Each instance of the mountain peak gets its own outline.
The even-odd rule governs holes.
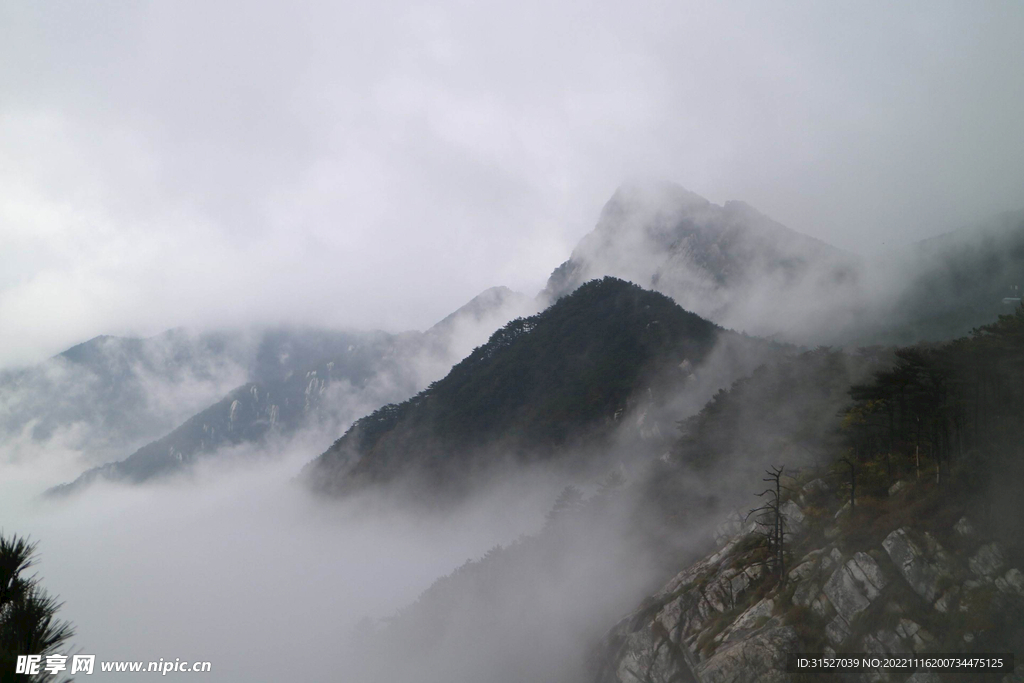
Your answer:
[[[619,277],[670,296],[684,308],[726,326],[765,335],[798,331],[805,320],[817,320],[818,311],[809,311],[795,302],[820,299],[809,295],[835,290],[839,283],[852,281],[849,255],[816,239],[791,230],[741,201],[730,201],[720,206],[674,183],[666,182],[629,183],[619,187],[603,209],[595,229],[579,241],[570,258],[553,272],[542,295],[552,301],[572,291],[586,281],[606,275]]]
[[[666,213],[705,208],[711,204],[707,199],[689,190],[678,184],[666,181],[649,181],[637,182],[622,183],[602,210],[602,216],[609,213],[614,214],[622,211],[631,212],[639,208],[660,210]]]
[[[496,472],[495,452],[524,461],[586,459],[585,443],[616,428],[616,420],[643,388],[658,387],[687,379],[678,369],[684,359],[694,363],[708,355],[722,329],[682,309],[666,296],[611,277],[589,282],[537,315],[508,323],[429,389],[401,404],[387,406],[356,422],[348,432],[304,471],[312,487],[326,492],[343,492],[415,475],[423,478],[425,492],[455,490],[469,483],[469,473]]]
[[[514,318],[537,313],[537,305],[534,300],[521,293],[504,286],[495,286],[485,290],[427,330],[427,334],[436,337],[450,337],[459,331],[467,333],[467,328],[480,328],[488,334],[508,321]],[[476,340],[477,334],[472,334],[474,340],[482,343],[483,339]]]

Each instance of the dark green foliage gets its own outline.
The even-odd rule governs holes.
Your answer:
[[[940,481],[953,475],[966,479],[973,495],[984,499],[983,517],[996,518],[1009,529],[1024,529],[1024,524],[1012,491],[1021,484],[1024,467],[1024,307],[1000,317],[996,322],[974,330],[970,336],[941,345],[919,345],[898,350],[893,367],[875,373],[871,382],[850,389],[854,403],[846,413],[845,427],[849,447],[863,461],[885,460],[891,479],[899,476],[928,477]]]
[[[0,535],[0,681],[28,681],[50,679],[54,677],[42,675],[35,677],[15,674],[17,655],[42,655],[60,653],[60,649],[74,634],[73,626],[56,618],[60,603],[41,588],[37,576],[27,574],[35,563],[36,544],[16,535],[8,536]]]
[[[677,385],[686,378],[679,366],[685,359],[695,364],[711,350],[721,329],[679,307],[666,297],[610,277],[585,284],[537,316],[511,321],[439,381],[403,404],[386,406],[360,421],[311,467],[309,474],[320,475],[314,485],[330,490],[339,488],[338,465],[358,456],[359,461],[344,478],[346,483],[380,481],[419,470],[448,485],[455,474],[464,474],[484,464],[481,452],[498,449],[518,460],[549,458],[557,449],[568,449],[607,433],[614,425],[614,420],[640,388]]]
[[[570,516],[578,512],[582,508],[583,502],[583,495],[579,488],[572,485],[565,487],[559,495],[551,509],[546,516],[547,524],[550,525],[558,522],[558,520],[566,516]]]

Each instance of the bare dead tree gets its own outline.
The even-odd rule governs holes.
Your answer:
[[[773,467],[766,471],[767,476],[763,481],[773,483],[775,487],[771,487],[756,495],[760,497],[768,496],[767,502],[763,505],[750,511],[747,515],[747,519],[756,514],[755,520],[760,528],[760,532],[765,541],[767,552],[765,564],[769,570],[777,574],[780,583],[785,582],[785,574],[784,545],[785,537],[783,513],[781,511],[782,500],[781,495],[782,487],[781,483],[784,467]]]

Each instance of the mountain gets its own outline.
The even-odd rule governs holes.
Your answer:
[[[303,428],[337,433],[357,415],[396,397],[413,393],[418,387],[418,375],[406,362],[421,348],[419,335],[393,335],[385,333],[348,333],[335,335],[332,345],[316,344],[317,354],[333,351],[329,356],[298,371],[282,370],[296,358],[281,350],[290,345],[266,344],[281,351],[277,361],[268,352],[257,382],[250,382],[236,388],[215,403],[200,411],[164,436],[141,447],[125,459],[90,469],[72,482],[49,490],[54,494],[69,494],[99,479],[137,484],[164,475],[185,471],[198,460],[209,457],[223,448],[247,444],[259,447],[273,437],[287,438]]]
[[[431,378],[442,376],[456,362],[466,357],[475,348],[486,341],[491,334],[511,320],[538,313],[542,305],[537,300],[503,286],[498,286],[487,289],[428,329],[424,336],[424,348],[443,361],[443,367],[436,368]]]
[[[881,261],[877,281],[885,285],[879,293],[878,319],[892,321],[885,340],[892,343],[909,344],[920,340],[941,341],[966,334],[976,327],[986,324],[1000,314],[1010,312],[1014,306],[1003,302],[1004,298],[1020,298],[1024,279],[1024,211],[1005,213],[974,225],[916,243]]]
[[[1024,353],[1024,307],[958,341],[896,349],[865,349],[850,353],[822,348],[776,357],[717,393],[705,407],[684,420],[670,452],[623,477],[615,470],[597,486],[566,487],[551,507],[542,530],[493,549],[436,581],[413,603],[355,635],[352,657],[360,680],[487,681],[554,680],[578,683],[725,683],[827,681],[935,683],[979,679],[1016,683],[1006,672],[867,671],[852,673],[786,671],[791,653],[830,655],[859,652],[878,657],[931,653],[1013,653],[1024,648],[1024,520],[1019,503],[1024,461],[1021,457]]]
[[[623,185],[604,206],[595,229],[579,242],[569,259],[553,271],[540,298],[552,302],[588,280],[610,274],[671,296],[682,307],[726,327],[795,343],[840,345],[907,344],[921,340],[942,341],[960,336],[1009,308],[1002,303],[1003,297],[1019,297],[1024,280],[1024,211],[1011,212],[966,228],[867,258],[855,256],[787,228],[742,202],[728,201],[720,207],[676,184]]]
[[[45,443],[51,449],[79,451],[93,463],[136,448],[169,429],[244,380],[255,357],[255,345],[250,337],[217,333],[196,335],[178,329],[145,339],[101,336],[82,343],[35,366],[0,371],[0,439],[9,457],[17,458]]]
[[[881,357],[865,383],[849,385],[847,407],[831,418],[838,439],[818,438],[807,468],[782,471],[779,480],[751,478],[767,462],[782,464],[794,455],[776,447],[751,459],[737,434],[754,433],[770,443],[773,430],[814,429],[827,415],[806,414],[801,402],[837,382],[815,382],[801,391],[777,393],[780,406],[757,408],[758,395],[740,382],[727,393],[736,395],[697,415],[681,437],[674,464],[692,468],[695,450],[701,458],[724,458],[735,473],[748,469],[747,497],[748,504],[734,512],[716,529],[716,545],[699,561],[687,565],[611,629],[595,652],[595,683],[694,681],[798,681],[831,673],[786,671],[789,654],[800,652],[822,654],[865,652],[878,657],[927,653],[1013,653],[1024,647],[1024,521],[1019,502],[1024,463],[1020,456],[1024,399],[1019,380],[1024,363],[1024,307],[964,337],[945,344],[918,344]],[[833,676],[831,680],[880,681],[966,680],[961,670],[902,672],[890,668]],[[1000,681],[1016,680],[1004,672],[973,672]],[[768,422],[759,419],[763,412],[780,416]]]
[[[446,340],[452,339],[468,328],[487,328],[496,329],[511,319],[537,313],[538,305],[534,299],[503,286],[497,286],[486,290],[427,330],[427,335],[433,335]]]
[[[579,242],[569,259],[552,273],[542,296],[551,301],[568,293],[587,280],[607,275],[622,278],[668,295],[684,308],[729,328],[742,329],[755,334],[808,341],[800,336],[812,327],[813,317],[826,315],[839,294],[858,287],[859,259],[820,241],[788,229],[741,202],[731,201],[720,207],[678,185],[665,183],[621,186],[603,208],[595,229]]]
[[[792,653],[812,653],[818,656],[857,652],[882,659],[936,653],[965,653],[964,657],[1019,651],[1024,639],[1024,575],[1002,543],[964,511],[965,506],[932,483],[907,482],[853,512],[840,506],[825,479],[788,480],[791,490],[783,505],[788,558],[782,581],[765,562],[765,541],[756,523],[723,525],[717,545],[703,558],[683,569],[614,626],[595,650],[592,683],[654,683],[716,681],[785,683],[807,679],[926,683],[966,679],[955,668],[940,675],[920,668],[914,673],[889,667],[850,673],[787,670]],[[987,680],[1016,681],[1005,672],[973,672],[974,677],[988,674]]]
[[[135,483],[186,470],[198,460],[208,458],[221,449],[243,445],[262,446],[272,438],[287,438],[302,430],[327,435],[328,443],[357,417],[382,405],[414,394],[429,380],[446,371],[458,357],[515,314],[536,309],[533,300],[506,288],[492,288],[482,293],[424,333],[349,332],[311,329],[277,329],[264,332],[251,363],[250,380],[196,413],[163,436],[144,445],[124,459],[90,469],[73,482],[53,488],[50,493],[69,494],[98,479]]]
[[[726,331],[682,309],[667,297],[611,277],[586,283],[539,314],[510,322],[438,381],[410,400],[385,407],[358,421],[329,449],[306,468],[304,476],[316,490],[341,492],[409,477],[419,480],[423,490],[437,488],[449,491],[461,489],[479,472],[494,472],[503,463],[565,459],[607,439],[644,390],[647,397],[668,395],[692,378],[692,369],[700,365]]]

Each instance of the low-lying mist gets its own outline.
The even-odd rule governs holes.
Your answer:
[[[466,507],[446,518],[428,518],[396,510],[370,510],[360,502],[332,503],[312,499],[290,480],[309,453],[301,451],[241,471],[229,465],[202,468],[191,481],[179,480],[137,488],[101,486],[64,502],[42,502],[34,495],[48,474],[25,466],[3,466],[4,531],[25,534],[40,542],[41,561],[37,568],[46,588],[66,602],[60,614],[77,627],[74,647],[101,659],[212,661],[215,680],[337,680],[345,666],[336,655],[359,619],[384,617],[413,599],[435,579],[494,545],[538,528],[544,508],[525,493]]]
[[[292,479],[310,454],[297,442],[288,454],[259,458],[248,452],[204,463],[189,476],[133,488],[102,483],[64,501],[41,500],[36,493],[63,473],[55,459],[36,461],[50,465],[5,464],[1,470],[4,532],[28,535],[40,543],[39,573],[45,588],[65,601],[59,616],[75,624],[74,650],[105,660],[175,660],[212,662],[213,680],[248,681],[317,680],[374,680],[382,662],[414,675],[411,680],[441,680],[434,675],[464,661],[454,656],[420,662],[403,660],[403,652],[380,653],[386,658],[369,660],[358,639],[414,600],[437,579],[495,547],[541,530],[558,490],[541,479],[521,477],[446,512],[428,514],[364,498],[335,501],[312,497]],[[467,595],[461,607],[467,615],[494,608],[494,628],[484,635],[492,654],[506,641],[530,637],[527,627],[539,618],[553,625],[575,623],[592,613],[585,602],[574,606],[570,597],[592,595],[599,585],[580,570],[584,556],[566,554],[547,570],[533,564],[522,565],[520,608],[489,604],[487,596]],[[636,599],[635,580],[614,600],[600,601],[602,617]],[[600,589],[610,596],[622,589],[604,567]],[[474,667],[475,676],[463,680],[499,680]],[[628,565],[638,578],[643,571],[634,558]],[[448,637],[457,639],[462,632],[456,623]],[[605,620],[593,620],[591,627],[605,629]],[[567,591],[569,580],[587,584]],[[489,661],[482,650],[471,662]],[[570,659],[578,649],[565,649],[562,656]],[[575,639],[576,632],[563,632],[562,638]],[[607,546],[595,549],[601,556],[610,552]]]
[[[677,423],[762,363],[776,363],[796,350],[726,333],[701,362],[669,368],[681,379],[675,392],[657,399],[645,389],[616,420],[617,426],[599,451],[585,455],[589,466],[574,473],[554,464],[526,466],[506,457],[509,466],[465,486],[467,500],[425,509],[401,497],[400,488],[333,499],[313,495],[296,479],[303,465],[329,445],[336,434],[322,426],[263,441],[223,448],[178,475],[134,487],[101,482],[63,500],[41,500],[39,491],[73,476],[81,454],[51,442],[21,441],[17,461],[0,445],[3,531],[29,535],[40,544],[43,586],[66,602],[59,615],[77,626],[74,649],[106,661],[211,661],[214,680],[494,683],[539,680],[573,683],[587,680],[594,647],[612,626],[704,546],[711,520],[735,501],[704,506],[710,491],[673,482],[667,496],[693,490],[693,497],[667,504],[650,482],[652,466],[663,465],[678,437]],[[356,392],[330,404],[358,411],[376,393]],[[553,505],[567,482],[581,486],[580,498],[561,501],[560,515],[551,515]],[[760,464],[756,452],[743,459],[745,471],[759,478]],[[627,480],[608,487],[608,473],[623,473]]]

